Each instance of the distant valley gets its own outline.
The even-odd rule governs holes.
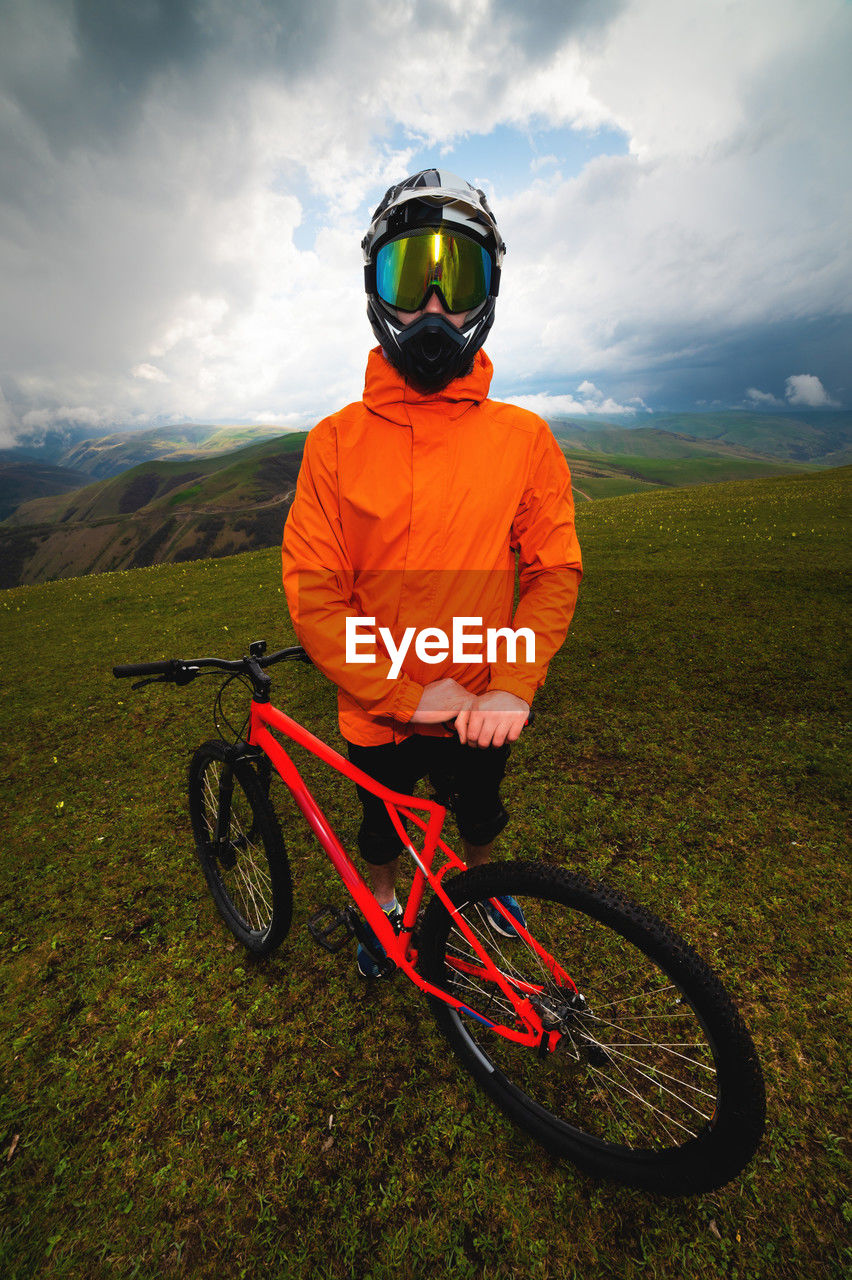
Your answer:
[[[89,483],[90,478],[85,472],[38,461],[21,456],[14,451],[0,451],[0,521],[5,519],[24,503],[38,497],[65,494]]]
[[[0,454],[0,587],[91,573],[222,556],[278,544],[294,493],[306,433],[281,434],[277,428],[190,425],[133,432],[44,437]],[[658,488],[778,475],[842,465],[852,459],[852,413],[822,413],[811,415],[710,412],[704,414],[644,415],[635,426],[588,418],[552,419],[551,426],[568,459],[578,502]]]

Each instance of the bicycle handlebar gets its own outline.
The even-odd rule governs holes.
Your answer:
[[[268,655],[264,655],[265,641],[250,644],[250,656],[235,660],[226,660],[212,657],[187,660],[173,659],[150,663],[122,664],[113,667],[113,676],[120,678],[137,676],[150,678],[140,682],[147,683],[151,680],[172,681],[178,684],[186,684],[202,674],[202,669],[211,669],[248,675],[257,690],[268,690],[270,683],[269,678],[262,676],[262,670],[281,661],[294,660],[313,665],[311,658],[301,646],[291,646]],[[531,727],[536,715],[530,707],[525,727]],[[444,723],[447,729],[455,728],[452,720]]]
[[[157,662],[120,664],[113,667],[113,675],[119,679],[136,676],[175,682],[179,684],[187,683],[201,674],[203,668],[252,675],[252,669],[263,669],[283,660],[295,660],[311,664],[311,658],[301,646],[293,646],[265,655],[265,642],[254,642],[250,647],[250,656],[234,660],[227,660],[211,657],[186,660],[177,658]]]

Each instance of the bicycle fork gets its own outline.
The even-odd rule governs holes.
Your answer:
[[[231,818],[234,781],[234,771],[231,765],[225,763],[219,780],[217,802],[217,811],[215,829],[213,836],[213,847],[215,856],[225,868],[232,869],[236,864],[236,855],[234,843],[231,837]]]

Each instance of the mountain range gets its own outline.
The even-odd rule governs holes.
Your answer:
[[[22,505],[0,526],[0,587],[145,565],[228,555],[280,541],[284,519],[295,490],[305,435],[294,433],[220,455],[195,455],[185,459],[143,462],[109,478],[89,484],[68,494],[37,498]]]
[[[228,555],[278,543],[297,480],[305,432],[280,433],[280,428],[188,425],[135,432],[51,435],[0,453],[0,582],[3,587],[67,576]],[[569,460],[577,500],[584,501],[660,487],[776,475],[841,465],[852,460],[852,413],[782,414],[710,413],[647,416],[630,426],[602,419],[554,418],[550,426]]]

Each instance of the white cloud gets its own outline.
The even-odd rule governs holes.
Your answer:
[[[790,100],[792,85],[755,100],[754,87],[773,65],[790,57],[807,73],[810,52],[822,43],[826,21],[842,9],[842,0],[809,0],[807,8],[798,0],[755,0],[734,5],[712,0],[693,5],[679,0],[634,0],[608,30],[606,39],[585,63],[590,91],[630,134],[632,152],[641,160],[677,159],[710,161],[729,148],[733,140],[763,124],[755,115]]]
[[[258,0],[239,9],[204,0],[194,6],[141,6],[128,10],[127,26],[91,23],[86,6],[68,7],[53,0],[8,0],[7,40],[0,47],[0,159],[6,180],[0,210],[0,265],[6,312],[0,319],[0,375],[11,403],[4,417],[114,414],[121,424],[161,416],[279,421],[329,409],[360,394],[365,352],[373,340],[364,313],[359,246],[365,207],[408,169],[424,138],[438,150],[499,125],[623,129],[632,154],[594,158],[579,175],[565,174],[547,139],[529,185],[510,196],[498,163],[489,184],[509,250],[490,350],[502,386],[580,385],[557,412],[621,412],[673,367],[705,368],[719,339],[736,329],[852,312],[852,254],[848,241],[850,164],[846,133],[850,8],[839,0],[753,0],[747,5],[684,5],[681,0],[627,0],[622,4],[520,6],[496,0],[445,0],[437,6],[397,6],[389,23],[386,0],[304,5]],[[137,22],[144,39],[118,41]],[[593,376],[610,394],[582,390]],[[842,380],[820,367],[830,386]]]
[[[4,396],[2,389],[0,387],[0,447],[8,447],[14,444],[16,434],[17,424],[15,417]]]
[[[746,399],[755,406],[764,405],[780,406],[784,403],[771,393],[765,392],[753,387],[749,387],[746,392]]]
[[[848,236],[852,167],[845,133],[852,10],[832,0],[810,6],[757,0],[749,6],[683,5],[680,0],[651,0],[629,6],[585,64],[590,89],[630,137],[632,155],[594,159],[578,177],[542,179],[499,206],[507,242],[503,311],[490,346],[516,376],[557,368],[602,370],[609,376],[649,374],[677,365],[708,365],[715,345],[729,333],[852,313],[852,244]]]
[[[144,412],[129,413],[116,403],[107,401],[96,407],[80,403],[64,404],[53,407],[29,410],[22,416],[21,425],[28,434],[46,431],[53,427],[71,423],[94,428],[102,428],[118,422],[128,428],[147,424],[148,414]]]
[[[810,374],[801,374],[788,377],[786,381],[786,396],[789,403],[795,406],[818,407],[839,407],[839,403],[831,398],[818,377]]]
[[[577,389],[583,399],[578,399],[569,393],[561,395],[545,393],[537,393],[526,395],[506,395],[506,401],[527,409],[546,419],[560,416],[613,415],[635,415],[637,411],[636,403],[622,404],[600,392],[592,383],[584,382]],[[646,408],[640,400],[639,407]]]
[[[140,363],[131,370],[133,376],[147,381],[164,383],[169,381],[168,376],[160,369],[149,363]]]

